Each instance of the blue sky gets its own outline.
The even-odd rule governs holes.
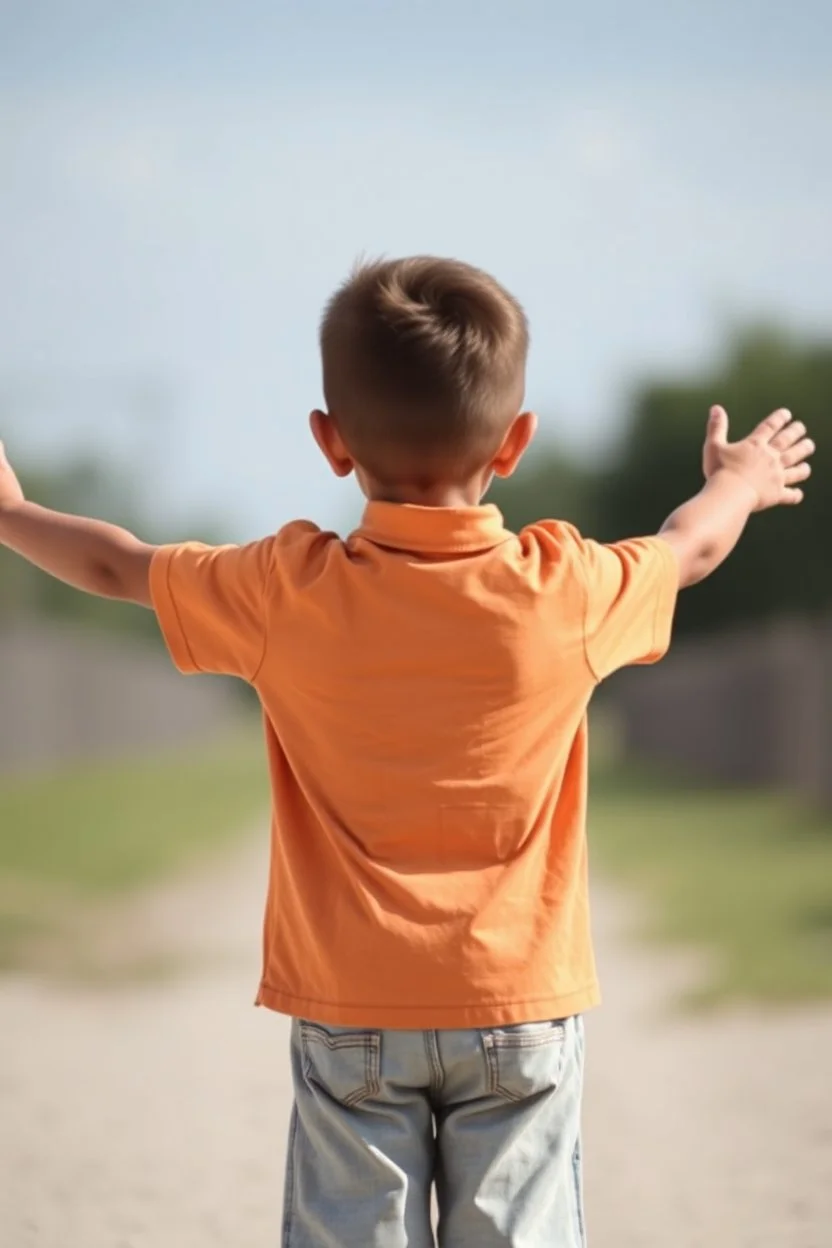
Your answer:
[[[236,535],[246,538],[301,513],[337,525],[357,508],[351,489],[329,477],[307,434],[306,414],[320,399],[315,329],[322,304],[357,255],[425,251],[457,255],[491,269],[522,299],[531,317],[534,342],[527,399],[541,412],[544,431],[591,455],[615,434],[632,380],[648,371],[693,368],[712,356],[736,319],[769,315],[814,332],[832,328],[832,161],[832,9],[809,0],[788,8],[765,0],[599,2],[424,3],[146,0],[140,5],[0,0],[0,391],[2,434],[21,454],[60,457],[80,441],[130,466],[172,533],[190,511],[231,517]]]

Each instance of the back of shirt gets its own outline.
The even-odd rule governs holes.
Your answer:
[[[586,855],[586,708],[596,683],[619,666],[661,658],[669,642],[678,575],[674,553],[656,537],[608,547],[585,541],[569,526],[548,521],[511,535],[496,508],[442,509],[370,503],[362,527],[346,542],[301,522],[248,547],[176,546],[158,552],[151,571],[154,603],[173,658],[181,670],[231,673],[253,682],[264,706],[273,796],[272,860],[259,1002],[285,1012],[335,1024],[407,1028],[483,1026],[561,1016],[585,1010],[599,999],[589,931]]]

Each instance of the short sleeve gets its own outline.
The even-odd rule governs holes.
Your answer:
[[[271,572],[274,537],[244,545],[212,547],[196,543],[162,546],[151,562],[150,583],[153,605],[172,660],[179,670],[188,674],[196,672],[231,675],[251,681],[255,677],[264,657],[266,638],[265,590]]]
[[[581,561],[586,591],[584,634],[587,661],[596,679],[602,680],[617,670],[630,665],[655,663],[664,657],[669,647],[678,589],[678,562],[670,545],[657,536],[606,545],[584,539],[581,543]]]

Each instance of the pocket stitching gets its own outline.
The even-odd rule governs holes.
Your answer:
[[[565,1029],[561,1024],[546,1031],[531,1034],[491,1033],[493,1043],[495,1048],[514,1049],[542,1046],[565,1039]]]
[[[526,1099],[523,1094],[513,1092],[501,1082],[499,1055],[501,1049],[505,1051],[533,1048],[541,1048],[560,1041],[561,1047],[560,1061],[556,1073],[554,1087],[559,1086],[562,1077],[565,1055],[566,1027],[564,1023],[559,1023],[546,1030],[530,1034],[493,1031],[485,1034],[483,1040],[489,1077],[489,1092],[515,1103]]]
[[[380,1035],[376,1032],[351,1032],[338,1035],[332,1035],[324,1029],[313,1024],[304,1022],[301,1026],[304,1077],[309,1078],[313,1073],[313,1064],[308,1044],[310,1040],[322,1042],[330,1051],[341,1049],[364,1049],[365,1083],[340,1102],[346,1107],[353,1107],[370,1097],[378,1094],[380,1087]]]

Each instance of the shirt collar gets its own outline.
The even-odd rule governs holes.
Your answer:
[[[367,504],[361,525],[356,535],[383,547],[425,553],[471,553],[488,550],[511,538],[511,533],[505,529],[502,515],[497,507],[491,504],[468,507],[432,507],[371,501]]]

